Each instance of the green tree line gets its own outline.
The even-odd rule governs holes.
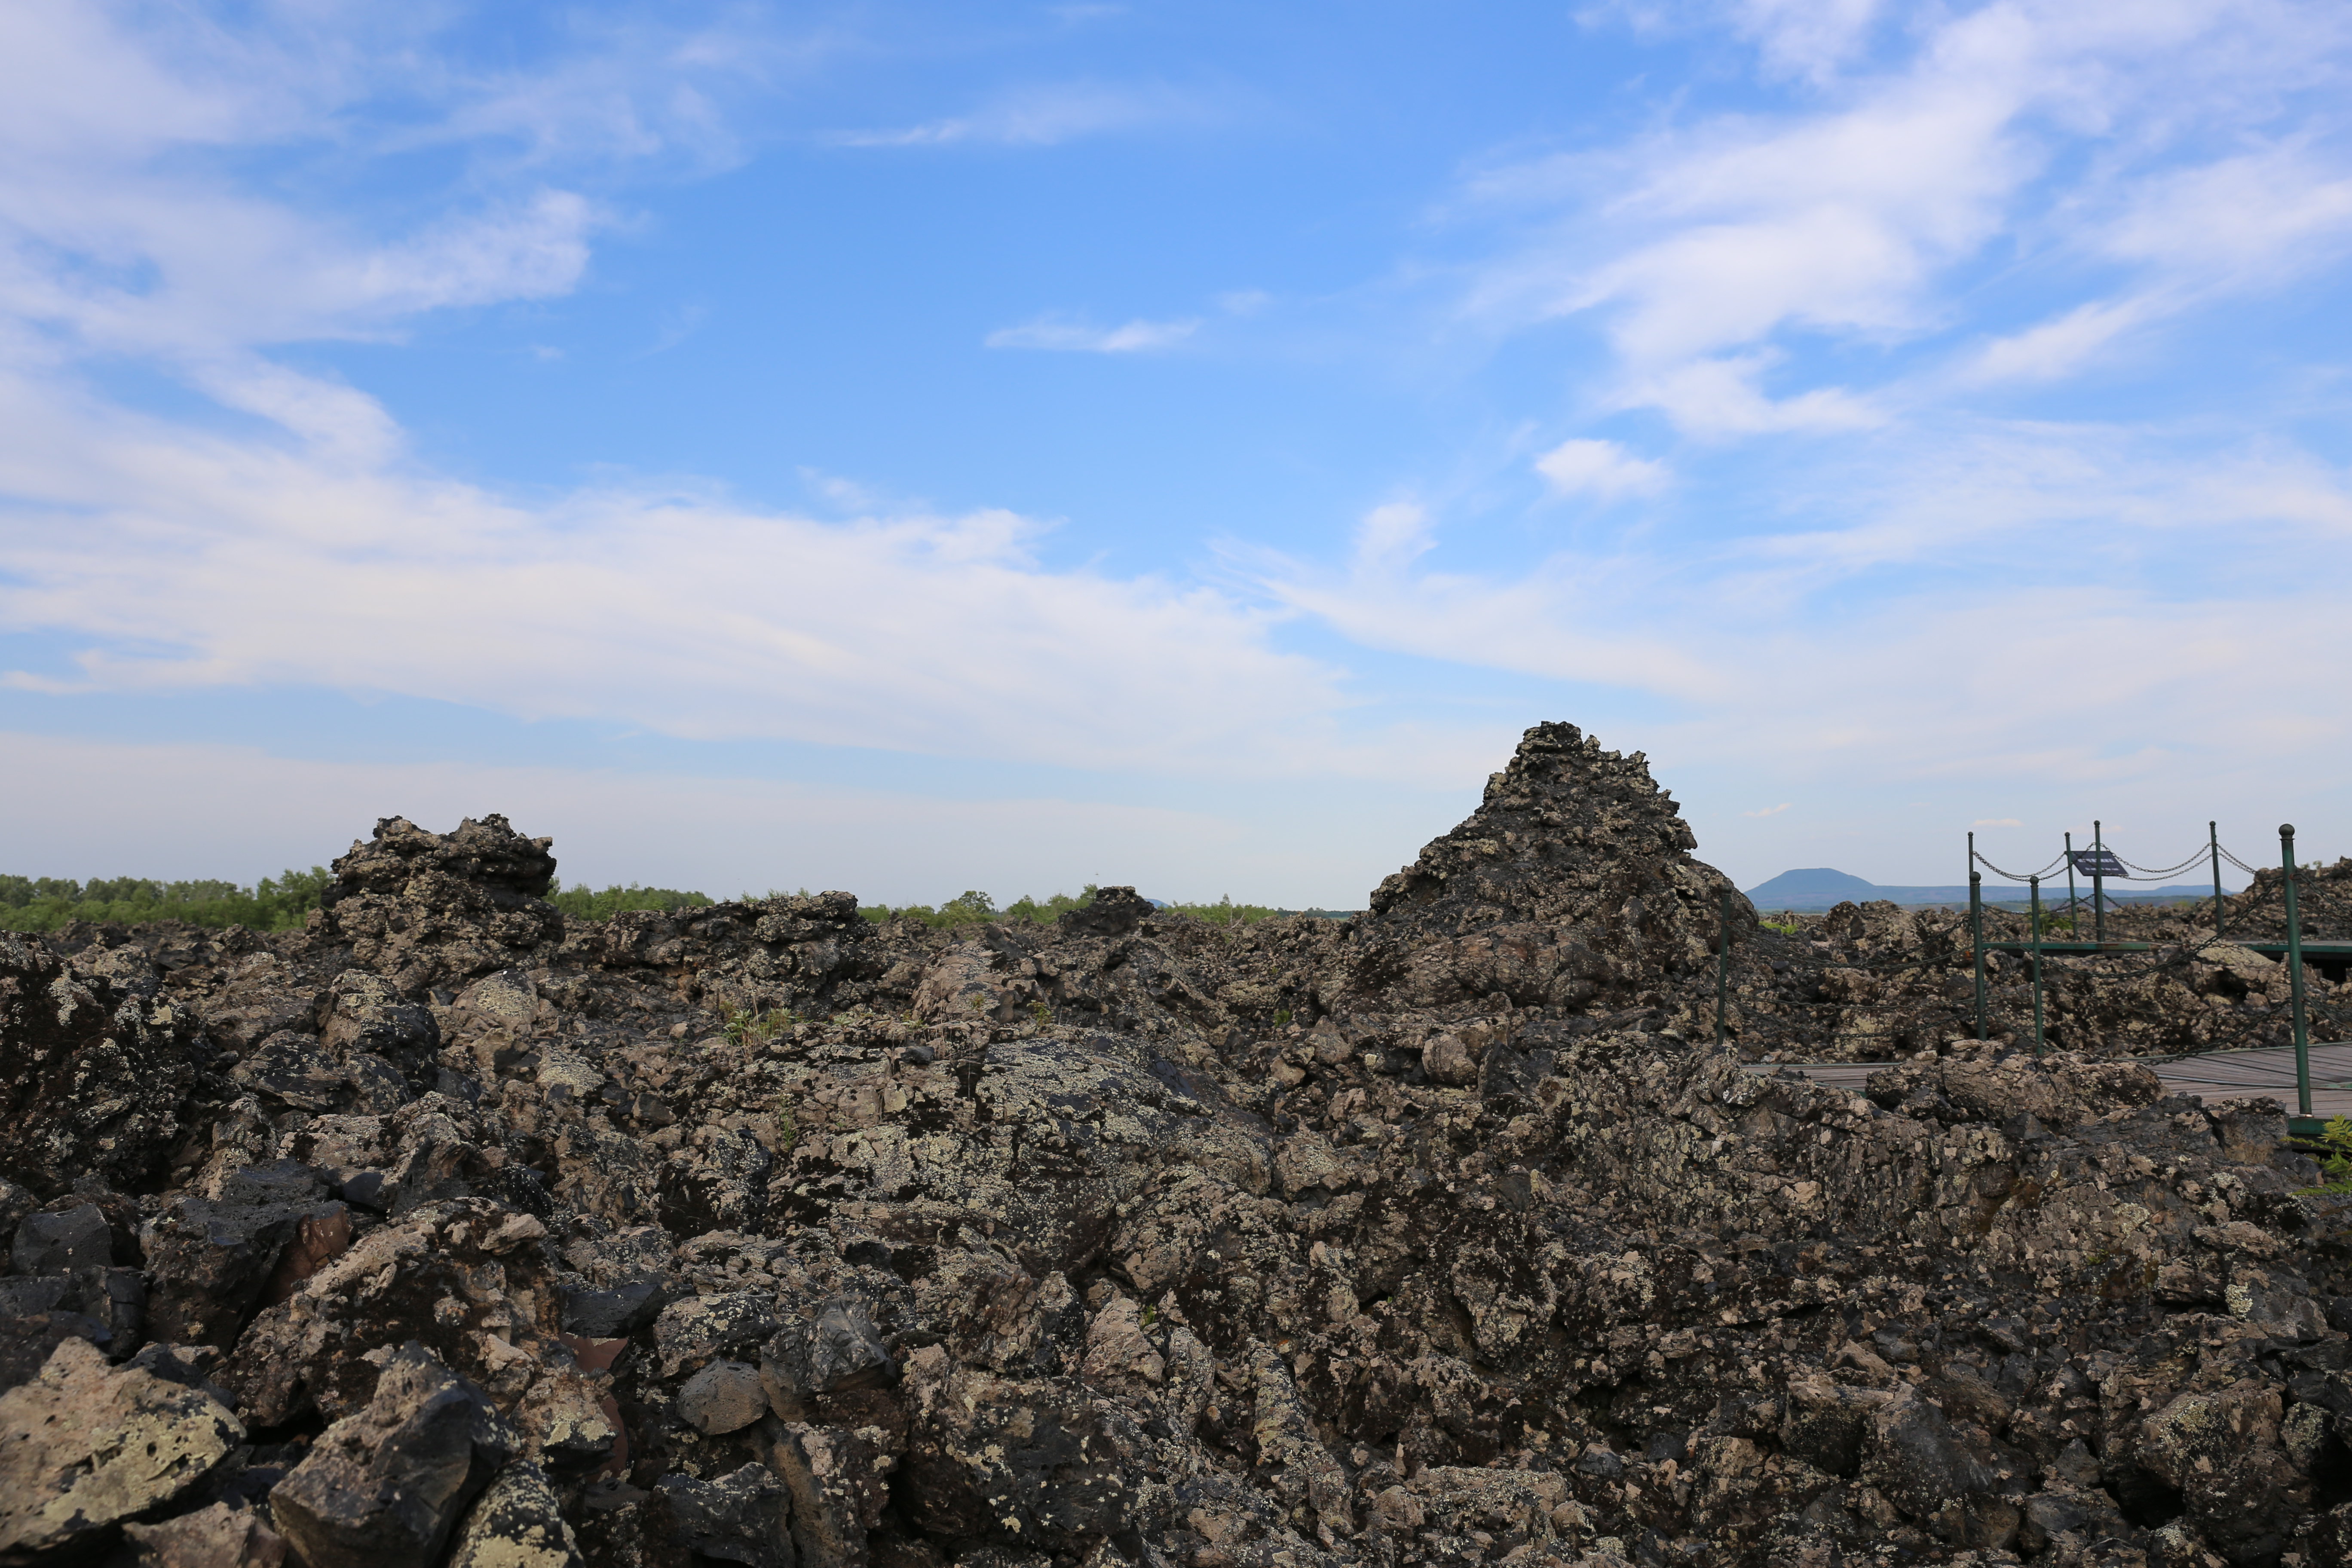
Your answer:
[[[622,911],[646,910],[667,911],[678,909],[709,906],[714,900],[701,892],[650,888],[634,882],[625,886],[613,885],[599,890],[585,887],[565,888],[558,878],[546,899],[567,916],[583,921],[604,921]]]
[[[0,928],[34,932],[57,930],[74,921],[131,924],[170,920],[207,926],[240,925],[263,931],[299,929],[334,877],[327,868],[314,866],[308,871],[289,869],[248,887],[216,879],[170,881],[130,877],[78,880],[0,875]]]
[[[248,887],[216,879],[173,881],[125,877],[88,880],[0,875],[0,929],[35,932],[55,931],[75,921],[129,925],[169,920],[209,927],[239,925],[261,931],[299,929],[334,877],[327,868],[315,866],[307,871],[289,869]],[[1079,895],[1024,896],[1000,909],[984,890],[970,889],[938,905],[861,905],[865,917],[877,922],[896,917],[912,918],[938,929],[999,921],[1048,922],[1091,901],[1097,889],[1089,883]],[[714,901],[702,892],[646,887],[640,884],[565,888],[558,879],[546,899],[571,919],[603,921],[624,910],[667,910],[709,906]],[[1228,896],[1214,903],[1163,904],[1164,911],[1191,916],[1218,925],[1237,926],[1295,911],[1234,901]]]
[[[332,871],[315,866],[307,871],[289,869],[248,887],[218,879],[173,881],[131,877],[93,879],[86,881],[0,874],[0,929],[31,932],[56,931],[75,921],[128,925],[172,920],[209,927],[237,925],[258,931],[299,930],[334,879]],[[705,894],[638,885],[564,888],[558,879],[547,899],[571,918],[602,921],[625,910],[670,910],[710,904]]]
[[[861,911],[870,920],[880,921],[895,918],[911,918],[938,929],[999,921],[1050,922],[1064,912],[1083,908],[1091,902],[1098,888],[1088,883],[1078,897],[1059,892],[1042,900],[1027,894],[999,910],[989,893],[973,889],[939,905],[861,905]],[[1302,912],[1235,902],[1227,895],[1215,903],[1161,903],[1161,912],[1187,915],[1218,925],[1244,925],[1283,914]]]

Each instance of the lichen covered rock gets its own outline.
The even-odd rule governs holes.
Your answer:
[[[98,1349],[79,1338],[58,1342],[38,1377],[0,1394],[0,1563],[37,1562],[74,1548],[100,1545],[121,1521],[163,1509],[195,1489],[247,1436],[243,1425],[207,1394],[161,1379],[143,1368],[114,1369]]]
[[[309,1568],[733,1563],[769,1568],[1416,1568],[1422,1564],[2285,1563],[2342,1557],[2352,1442],[2352,1198],[2320,1193],[2276,1103],[2172,1097],[2135,1057],[2275,1031],[2281,966],[2186,935],[2178,911],[2133,914],[2155,956],[2048,962],[2049,1052],[2023,1049],[2019,966],[1988,965],[1989,1039],[1975,1040],[1970,945],[1956,916],[1871,904],[1764,924],[1708,866],[1641,760],[1538,726],[1477,809],[1349,917],[1213,926],[1112,887],[1055,924],[871,922],[840,892],[570,921],[545,905],[551,847],[489,816],[439,836],[394,817],[341,860],[331,906],[302,933],[87,929],[0,953],[13,1007],[50,997],[67,1022],[15,1057],[31,1110],[0,1187],[5,1400],[104,1402],[123,1387],[189,1423],[187,1461],[26,1536],[16,1561],[124,1553],[189,1568],[284,1551]],[[120,1461],[89,1422],[19,1485],[52,1500]],[[1875,1063],[1858,1091],[1773,1069],[1790,1057]]]

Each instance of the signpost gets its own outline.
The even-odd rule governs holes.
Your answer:
[[[2070,843],[2067,854],[2071,880],[2073,872],[2078,870],[2086,875],[2128,879],[2129,872],[2112,850],[2075,849],[2071,848],[2071,835]]]
[[[2094,889],[2095,922],[2095,940],[2104,942],[2104,918],[2105,912],[2104,880],[2108,877],[2128,879],[2129,873],[2119,858],[2104,846],[2102,824],[2095,819],[2095,845],[2091,849],[2076,851],[2072,847],[2071,834],[2066,837],[2066,857],[2069,871],[2070,903],[2073,897],[2073,876],[2079,869],[2092,878]]]

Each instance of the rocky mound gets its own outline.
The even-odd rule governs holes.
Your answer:
[[[503,815],[492,814],[478,821],[468,818],[445,837],[396,816],[379,821],[371,841],[357,842],[331,865],[338,878],[326,892],[315,924],[319,935],[351,947],[355,962],[382,973],[403,992],[415,993],[443,980],[462,979],[499,968],[543,942],[562,937],[562,918],[541,897],[552,885],[556,863],[547,838],[527,839],[515,833]]]
[[[305,933],[92,929],[0,947],[0,1087],[15,1113],[0,1149],[0,1560],[310,1564],[736,1563],[805,1568],[1322,1568],[1341,1563],[1828,1564],[1891,1562],[2316,1564],[2352,1555],[2352,1199],[2318,1195],[2274,1105],[2175,1099],[2125,1057],[2168,1007],[2248,1019],[2268,980],[2124,993],[2085,969],[2074,1050],[2037,1063],[2001,1040],[1965,1042],[1967,951],[1944,921],[1865,906],[1794,932],[1761,928],[1736,900],[1732,1044],[1714,1047],[1712,943],[1723,887],[1639,761],[1541,726],[1469,821],[1382,887],[1366,918],[1212,928],[1112,889],[1055,927],[873,925],[840,893],[575,923],[544,905],[551,848],[490,816],[440,837],[392,818],[341,862],[334,902]],[[1857,1096],[1755,1069],[1754,1058],[1870,1024],[1889,1065]]]
[[[1643,757],[1608,752],[1571,724],[1543,724],[1528,731],[1507,770],[1491,777],[1479,809],[1372,892],[1349,981],[1369,997],[1398,996],[1427,1007],[1500,994],[1517,1005],[1572,1008],[1623,1005],[1664,979],[1701,968],[1722,940],[1723,895],[1729,891],[1735,943],[1753,935],[1755,911],[1722,874],[1695,858],[1696,839],[1672,799],[1651,780]]]

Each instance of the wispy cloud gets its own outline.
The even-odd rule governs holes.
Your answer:
[[[1603,685],[1678,698],[1706,700],[1724,688],[1720,673],[1655,631],[1628,625],[1612,607],[1640,593],[1652,569],[1643,564],[1559,554],[1534,570],[1506,575],[1432,571],[1419,563],[1436,545],[1435,519],[1419,502],[1395,501],[1375,508],[1360,522],[1351,558],[1338,570],[1262,552],[1238,552],[1237,564],[1276,603],[1325,622],[1360,645],[1566,681]]]
[[[1065,318],[1051,316],[990,332],[983,341],[986,347],[1101,353],[1129,353],[1171,348],[1192,337],[1202,324],[1198,319],[1165,321],[1133,320],[1117,327],[1100,328]]]
[[[1538,458],[1533,465],[1556,492],[1566,495],[1590,495],[1605,502],[1634,495],[1655,494],[1671,483],[1671,471],[1662,463],[1635,457],[1616,442],[1602,439],[1576,438],[1563,442]]]
[[[1741,812],[1742,816],[1751,818],[1762,818],[1773,816],[1790,810],[1792,803],[1785,802],[1774,806]]]
[[[824,139],[835,145],[862,148],[939,147],[967,143],[1029,147],[1051,146],[1087,137],[1204,118],[1205,107],[1191,95],[1153,84],[1110,85],[1078,83],[1034,87],[1013,91],[973,111],[899,127],[834,132]]]
[[[1524,237],[1477,268],[1468,307],[1489,321],[1521,323],[1589,313],[1601,327],[1622,369],[1610,405],[1658,408],[1692,434],[1721,437],[1868,427],[1890,417],[1884,395],[1780,355],[1792,343],[1844,341],[1889,384],[1911,373],[1887,351],[1951,331],[1964,275],[1998,245],[2076,271],[2077,300],[2053,317],[1992,335],[1953,386],[2074,374],[2125,333],[2231,291],[2266,285],[2341,253],[2352,236],[2352,154],[2339,139],[2276,133],[2281,94],[2318,86],[2352,28],[2340,8],[2259,0],[2099,10],[2030,0],[1917,16],[1895,33],[1865,0],[1827,6],[1738,0],[1672,14],[1689,21],[1708,11],[1757,41],[1769,65],[1807,80],[1814,101],[1780,112],[1697,116],[1609,149],[1500,162],[1469,182],[1465,213],[1486,212],[1528,225]]]
[[[674,133],[625,113],[638,84],[619,58],[572,62],[541,80],[454,86],[402,56],[389,70],[361,69],[366,40],[330,38],[332,69],[215,31],[176,56],[89,7],[37,4],[0,18],[0,76],[92,132],[74,136],[0,90],[0,336],[28,350],[0,371],[2,626],[75,649],[65,666],[0,672],[8,686],[64,693],[298,684],[414,694],[528,717],[604,718],[683,738],[762,737],[1118,770],[1342,773],[1444,784],[1473,776],[1495,740],[1350,727],[1338,668],[1277,646],[1279,612],[1224,590],[1041,563],[1042,524],[1001,510],[933,512],[833,490],[864,515],[832,522],[676,492],[604,486],[528,501],[413,467],[399,424],[366,392],[272,357],[281,343],[395,335],[435,310],[565,294],[585,276],[599,206],[546,179],[565,141],[610,161],[646,155]],[[203,153],[329,142],[383,92],[425,94],[431,110],[381,146],[507,140],[529,155],[488,162],[402,230],[377,232],[334,207],[293,201]],[[1160,90],[1069,89],[1020,95],[937,135],[1038,143],[1179,112],[1182,100]],[[98,353],[154,365],[262,429],[144,415],[109,400],[78,368]],[[1047,317],[992,336],[1000,346],[1130,354],[1180,344],[1199,321],[1139,320],[1107,328]],[[673,37],[654,67],[676,74],[693,47]],[[663,322],[665,348],[698,321],[691,308]]]
[[[1106,768],[1221,773],[1305,770],[1435,782],[1476,767],[1466,748],[1346,731],[1338,669],[1273,645],[1271,617],[1223,593],[1157,580],[1043,566],[1034,554],[1041,526],[1008,512],[884,515],[840,524],[732,507],[688,495],[601,489],[529,507],[464,484],[414,475],[348,443],[300,448],[199,435],[0,375],[0,420],[16,437],[0,455],[0,489],[17,500],[1,518],[0,626],[61,636],[81,646],[70,676],[5,673],[8,685],[62,692],[308,684],[428,697],[521,716],[616,719],[679,738],[761,737]]]
[[[1780,498],[1815,526],[1632,549],[1605,536],[1525,568],[1474,570],[1448,564],[1442,519],[1421,508],[1377,511],[1360,529],[1352,569],[1267,568],[1268,592],[1360,642],[1490,668],[1652,695],[1656,748],[1796,780],[1835,778],[1840,787],[1923,778],[2080,781],[2182,776],[2234,768],[2242,755],[2311,766],[2336,779],[2352,723],[2306,689],[2263,679],[2264,668],[2323,668],[2352,658],[2352,627],[2327,609],[2329,585],[2352,567],[2352,477],[2293,452],[2203,445],[2169,430],[2094,432],[2024,426],[1909,433]]]

